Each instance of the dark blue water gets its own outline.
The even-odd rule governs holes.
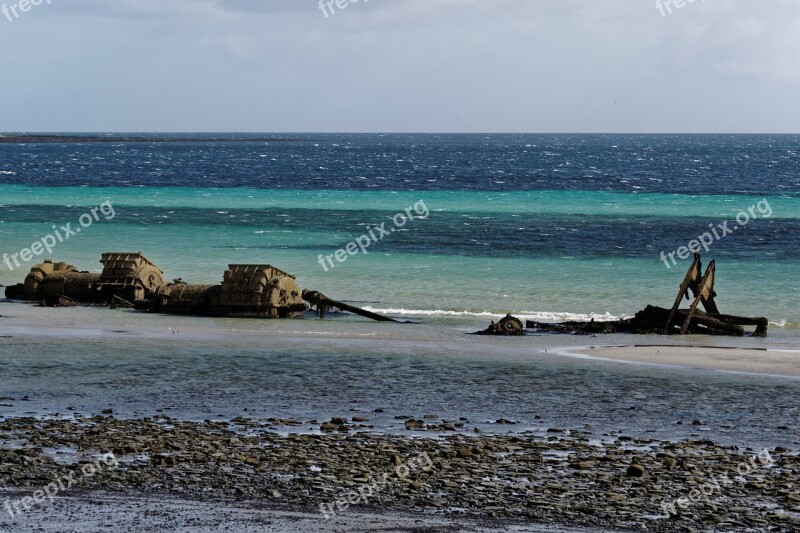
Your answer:
[[[86,186],[243,187],[254,188],[316,190],[320,189],[421,191],[442,190],[471,191],[586,190],[677,193],[702,195],[739,194],[798,194],[800,190],[800,135],[537,135],[529,134],[477,135],[278,134],[274,137],[295,139],[290,141],[254,142],[105,143],[0,145],[0,183],[57,186]],[[207,135],[179,136],[183,138],[242,138],[248,135]]]
[[[411,225],[380,244],[382,253],[429,254],[494,258],[535,257],[541,258],[580,257],[586,259],[619,258],[641,259],[657,257],[662,250],[673,250],[676,239],[685,243],[707,229],[707,219],[702,217],[678,217],[665,223],[664,216],[553,215],[532,213],[514,214],[495,213],[475,215],[468,213],[438,213],[423,224]],[[344,237],[330,244],[334,247],[345,246],[351,236],[364,232],[364,220],[384,220],[395,213],[363,210],[303,209],[224,209],[124,207],[116,209],[120,220],[135,218],[135,224],[142,228],[155,228],[183,235],[200,225],[210,231],[233,232],[256,228],[266,231],[322,234],[334,228]],[[772,261],[795,261],[800,254],[800,218],[763,220],[747,226],[736,234],[736,239],[723,239],[714,244],[714,256],[719,259],[762,260],[767,252]],[[86,208],[46,205],[27,205],[7,208],[1,211],[6,220],[22,224],[34,224],[46,219],[77,220]],[[248,246],[268,251],[274,249],[303,251],[320,249],[319,243],[296,239],[265,242]],[[239,249],[243,242],[235,241],[220,245],[225,248]]]

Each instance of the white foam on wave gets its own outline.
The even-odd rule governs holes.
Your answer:
[[[511,311],[512,315],[524,321],[529,320],[539,322],[568,322],[573,321],[577,322],[594,320],[599,321],[613,321],[631,318],[631,315],[614,315],[608,312],[602,313],[577,313],[553,311]],[[406,316],[420,316],[450,318],[476,318],[501,319],[507,314],[487,310],[481,311],[432,309],[381,308],[367,306],[366,310],[380,314]],[[798,324],[784,320],[768,322],[770,326],[781,328],[792,327],[797,327]]]
[[[397,308],[385,308],[365,307],[367,311],[388,315],[414,316],[482,318],[502,319],[507,314],[490,311],[448,310],[435,309],[428,310]],[[588,321],[593,319],[599,321],[607,321],[620,320],[629,317],[613,315],[607,312],[602,314],[598,313],[584,314],[578,313],[547,311],[520,311],[510,313],[519,319],[546,322],[581,321]]]

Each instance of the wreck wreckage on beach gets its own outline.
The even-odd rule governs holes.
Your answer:
[[[66,307],[77,305],[107,305],[113,307],[125,307],[156,313],[203,316],[281,318],[299,317],[314,306],[320,319],[331,309],[337,309],[380,321],[396,321],[391,318],[331,299],[316,291],[301,290],[294,276],[271,265],[230,264],[220,285],[191,285],[179,279],[167,284],[162,270],[141,253],[103,253],[101,261],[104,267],[101,273],[80,272],[74,265],[49,261],[33,266],[24,283],[6,288],[6,297],[11,300],[38,302],[45,306]]]
[[[307,311],[315,310],[318,317],[323,318],[332,309],[355,314],[377,321],[399,322],[392,318],[342,302],[331,299],[318,291],[300,288],[295,276],[268,264],[231,264],[224,273],[222,283],[215,285],[192,285],[179,279],[167,283],[161,269],[141,253],[103,253],[101,260],[104,269],[99,273],[80,271],[71,264],[49,261],[33,266],[22,284],[6,288],[7,299],[38,302],[48,306],[97,305],[132,308],[142,311],[169,314],[219,317],[289,318],[303,316]],[[524,328],[521,320],[509,315],[478,334],[486,335],[515,336],[538,332],[576,334],[622,333],[642,334],[697,334],[742,336],[746,334],[744,326],[755,326],[754,336],[763,337],[767,336],[768,320],[762,317],[754,318],[722,314],[716,306],[714,286],[717,266],[712,260],[703,274],[701,256],[697,253],[685,277],[672,307],[668,309],[650,305],[631,318],[614,321],[602,321],[550,323],[527,321]],[[692,301],[689,309],[681,309],[680,305],[684,298]]]
[[[37,301],[49,306],[66,305],[71,303],[96,304],[105,304],[117,299],[128,301],[139,301],[148,298],[165,283],[162,271],[141,253],[103,253],[101,261],[104,267],[101,273],[92,273],[79,270],[72,265],[62,262],[45,261],[32,267],[23,284],[13,286],[6,288],[6,297],[13,300]]]
[[[746,334],[744,326],[755,326],[753,337],[767,337],[768,319],[761,317],[752,318],[724,314],[720,313],[715,300],[717,295],[714,289],[716,270],[716,263],[712,259],[703,275],[701,255],[696,252],[693,262],[682,283],[673,305],[670,309],[649,305],[631,318],[614,321],[574,321],[558,323],[548,323],[529,320],[525,323],[528,331],[537,332],[586,335],[615,333],[679,335],[692,334],[735,336],[742,336]],[[488,329],[476,333],[483,335],[514,336],[524,335],[525,331],[520,320],[509,314],[497,323],[492,322]],[[691,301],[690,309],[680,309],[680,305],[684,298]],[[698,308],[702,305],[704,311]]]

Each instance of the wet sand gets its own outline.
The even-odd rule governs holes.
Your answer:
[[[405,433],[405,426],[394,415],[419,417],[432,413],[453,422],[466,418],[464,431],[515,433],[557,427],[580,429],[590,426],[595,433],[622,433],[669,440],[704,437],[727,445],[797,447],[800,443],[797,415],[800,381],[794,376],[775,378],[767,375],[797,373],[796,353],[760,351],[755,347],[793,348],[792,339],[693,338],[622,336],[595,338],[558,335],[536,335],[514,338],[479,337],[443,324],[381,324],[350,318],[282,320],[276,321],[161,316],[118,309],[82,308],[56,309],[0,302],[0,338],[0,374],[0,417],[41,416],[63,413],[91,416],[111,407],[116,416],[133,419],[166,414],[181,420],[230,420],[239,416],[297,418],[306,432],[319,432],[319,423],[333,416],[366,416],[373,431]],[[686,348],[587,349],[587,342],[615,345],[686,344]],[[766,374],[734,374],[753,362],[774,357],[788,361],[765,369]],[[705,349],[690,347],[699,342],[715,347],[716,363],[700,370]],[[689,425],[695,418],[705,423],[699,427]],[[503,417],[514,424],[496,424]],[[665,356],[672,351],[683,359]],[[625,361],[618,352],[630,352]]]
[[[796,378],[800,379],[800,351],[765,348],[761,349],[709,346],[654,345],[604,346],[596,346],[555,351],[557,354],[572,357],[583,357],[600,361],[609,361],[712,370],[727,372]]]
[[[24,533],[84,533],[88,531],[127,530],[142,532],[208,533],[222,531],[233,533],[358,532],[462,532],[479,533],[500,532],[537,533],[541,532],[562,533],[599,533],[610,529],[585,528],[529,524],[521,521],[481,519],[384,511],[354,511],[343,517],[333,517],[327,520],[316,513],[283,506],[274,506],[244,502],[226,502],[180,498],[161,495],[133,494],[124,495],[102,492],[84,492],[57,499],[53,504],[38,508],[19,520],[8,519],[8,514],[0,513],[0,530]],[[0,499],[14,497],[19,493],[0,490]]]

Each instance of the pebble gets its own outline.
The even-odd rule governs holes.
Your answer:
[[[736,466],[754,458],[759,451],[720,446],[708,440],[662,442],[630,437],[590,442],[591,433],[569,429],[544,434],[490,435],[476,433],[445,421],[434,427],[411,417],[402,418],[407,429],[454,428],[430,438],[370,433],[349,425],[346,418],[336,417],[319,425],[320,433],[280,433],[270,427],[294,425],[280,419],[191,422],[160,416],[135,420],[122,420],[107,415],[88,418],[62,419],[8,418],[0,421],[0,485],[31,490],[73,473],[102,453],[113,452],[120,463],[80,482],[82,489],[190,496],[223,500],[230,498],[277,501],[304,509],[318,509],[373,481],[387,479],[377,498],[367,504],[379,512],[388,508],[411,511],[423,509],[479,516],[624,530],[679,531],[746,529],[784,531],[800,530],[800,455],[786,448],[772,450],[773,465],[739,477]],[[661,503],[673,503],[711,479],[719,479],[724,475],[732,481],[710,496],[716,511],[698,500],[669,520],[653,518],[664,514]]]

